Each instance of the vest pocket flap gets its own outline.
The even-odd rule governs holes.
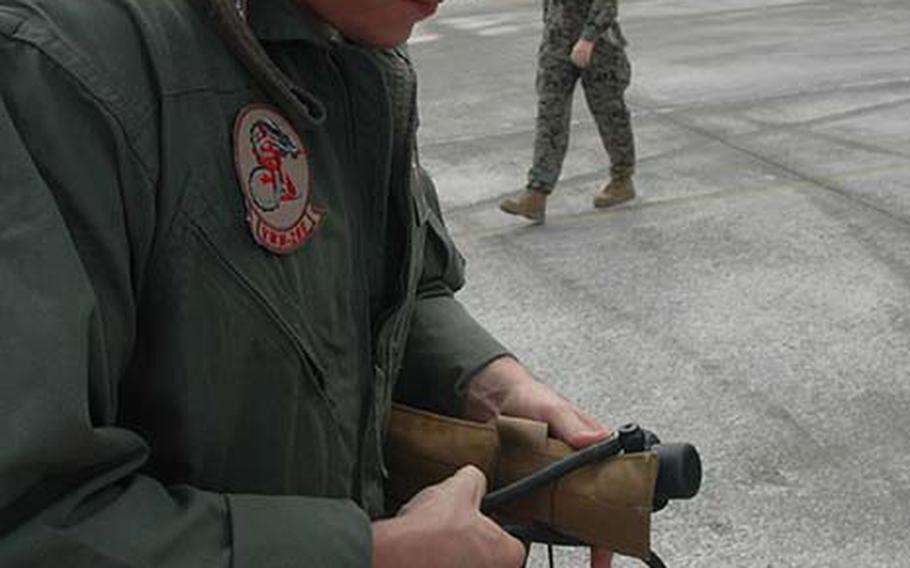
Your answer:
[[[431,212],[427,194],[429,190],[428,186],[433,184],[428,174],[418,165],[414,164],[411,170],[411,182],[410,184],[416,224],[421,227],[427,220]]]

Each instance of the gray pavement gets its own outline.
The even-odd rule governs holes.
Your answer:
[[[420,27],[411,48],[421,76],[422,160],[436,179],[449,226],[468,261],[468,285],[461,296],[477,316],[539,374],[610,425],[635,420],[670,438],[696,443],[706,467],[703,492],[692,502],[677,503],[655,516],[654,545],[672,567],[910,567],[910,147],[910,4],[905,0],[809,1],[787,0],[638,0],[620,5],[635,72],[629,95],[640,158],[637,182],[642,197],[607,213],[590,209],[591,196],[607,177],[608,165],[583,100],[577,97],[570,153],[545,226],[535,227],[497,212],[497,198],[522,187],[532,144],[534,61],[541,27],[540,0],[449,0],[434,20]],[[559,551],[559,566],[584,566],[580,553]],[[545,565],[538,549],[531,566]],[[616,566],[639,566],[623,558]]]

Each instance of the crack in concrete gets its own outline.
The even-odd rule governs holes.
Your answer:
[[[668,121],[682,128],[688,129],[701,135],[712,138],[730,148],[736,150],[794,178],[799,179],[836,194],[847,200],[879,214],[902,226],[906,231],[910,232],[910,219],[901,216],[876,203],[853,194],[833,180],[803,172],[795,167],[765,155],[759,151],[708,130],[672,117],[666,117]]]

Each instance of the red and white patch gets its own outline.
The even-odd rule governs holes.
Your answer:
[[[245,199],[249,226],[256,243],[277,254],[288,254],[297,250],[317,231],[327,213],[310,202],[311,179],[306,150],[299,136],[288,121],[282,117],[276,109],[265,105],[250,105],[241,110],[235,122],[234,137],[236,171]]]

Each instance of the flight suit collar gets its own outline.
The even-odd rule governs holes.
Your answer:
[[[247,12],[248,22],[254,34],[262,42],[306,41],[323,47],[334,41],[338,41],[340,37],[338,31],[322,20],[299,0],[253,0],[248,3]]]

